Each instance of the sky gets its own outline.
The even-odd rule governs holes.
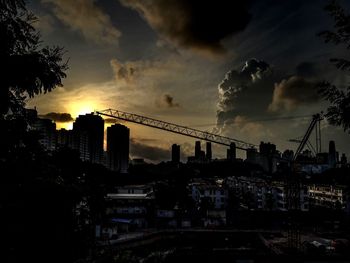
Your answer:
[[[71,128],[73,120],[80,114],[111,108],[138,114],[219,134],[258,145],[262,141],[277,144],[277,150],[296,149],[298,145],[287,140],[304,136],[313,114],[326,110],[328,104],[319,96],[315,87],[318,82],[327,80],[342,88],[348,85],[349,78],[343,72],[339,72],[328,60],[333,57],[349,57],[349,52],[343,47],[325,43],[317,34],[323,30],[332,29],[333,21],[323,7],[330,1],[322,0],[284,0],[243,1],[145,0],[28,0],[28,8],[39,18],[35,26],[40,31],[44,45],[57,45],[65,48],[69,67],[63,86],[27,101],[29,107],[37,107],[39,114],[55,119],[58,128]],[[122,123],[131,129],[131,156],[144,158],[149,161],[156,162],[170,159],[170,146],[175,142],[181,145],[183,159],[194,152],[194,139],[130,123]],[[335,140],[337,150],[350,156],[350,135],[339,128],[322,121],[322,150],[327,152],[329,140]],[[213,150],[214,157],[221,158],[225,156],[226,147],[214,145]],[[350,12],[350,2],[339,0],[345,9]],[[312,134],[311,143],[316,140]],[[244,157],[244,152],[238,155]]]

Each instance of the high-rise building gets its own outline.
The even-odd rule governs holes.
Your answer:
[[[332,169],[333,168],[336,166],[337,159],[337,155],[336,151],[335,142],[333,141],[329,141],[329,146],[328,159],[328,163]]]
[[[72,143],[73,145],[73,131],[71,130],[67,130],[62,128],[62,129],[56,131],[57,137],[57,146],[60,147],[64,147],[64,146],[68,147],[73,148]]]
[[[268,143],[261,142],[259,146],[259,150],[260,154],[267,156],[271,156],[275,154],[276,152],[276,145],[272,144],[268,142]]]
[[[206,158],[209,162],[212,158],[212,151],[211,142],[206,142]]]
[[[102,117],[91,113],[92,114],[80,115],[73,124],[73,139],[72,148],[77,149],[80,153],[80,158],[84,161],[89,161],[95,163],[102,163],[103,155],[104,126],[104,121]]]
[[[180,145],[174,144],[172,146],[172,154],[171,159],[173,163],[179,163],[180,161]]]
[[[129,128],[123,125],[119,124],[115,124],[107,128],[107,162],[108,166],[111,170],[120,172],[121,173],[127,173],[128,169],[129,159],[129,141],[130,133]]]
[[[285,160],[292,161],[294,156],[294,154],[293,150],[290,150],[288,149],[284,151],[282,155],[282,159]]]
[[[248,148],[246,151],[246,160],[247,162],[257,164],[259,161],[259,155],[256,148]]]
[[[268,142],[269,143],[261,142],[259,146],[259,163],[265,171],[267,171],[271,173],[275,172],[277,168],[277,161],[280,157],[280,153],[276,150],[276,145]]]
[[[347,158],[344,152],[341,157],[341,161],[340,162],[342,166],[346,166],[347,164]]]
[[[38,118],[33,121],[32,126],[34,130],[36,130],[39,134],[39,143],[45,147],[46,149],[51,151],[56,149],[56,125],[53,121],[49,119],[44,119]]]
[[[37,121],[38,116],[37,111],[35,106],[33,109],[28,109],[26,108],[24,112],[25,115],[27,120],[31,123],[35,121],[36,119]]]
[[[196,141],[195,144],[195,157],[198,161],[200,159],[201,155],[201,143],[200,141]]]
[[[231,148],[227,149],[227,160],[232,161],[234,161],[236,158],[236,144],[233,142],[231,142],[230,147]]]

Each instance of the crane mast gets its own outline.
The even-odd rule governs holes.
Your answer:
[[[297,149],[293,158],[293,161],[295,161],[302,151],[307,143],[312,132],[316,125],[316,150],[317,152],[321,150],[321,145],[320,126],[320,122],[322,119],[321,115],[319,114],[315,114],[306,132]]]
[[[191,128],[184,126],[162,121],[147,117],[131,113],[121,111],[113,109],[105,109],[107,110],[96,111],[97,114],[100,115],[122,120],[151,127],[179,134],[186,136],[195,138],[219,144],[229,146],[233,143],[237,146],[235,147],[242,150],[247,150],[252,148],[256,148],[256,145],[227,137],[222,136],[212,133]]]
[[[292,161],[291,170],[287,175],[286,180],[287,193],[286,198],[287,204],[287,208],[289,212],[288,221],[287,237],[288,241],[288,246],[290,249],[299,250],[301,245],[300,230],[300,191],[301,185],[300,174],[296,168],[297,159],[300,154],[306,145],[311,145],[309,141],[310,136],[315,127],[316,135],[316,149],[315,153],[321,152],[321,133],[320,122],[322,118],[321,114],[315,114],[312,119],[308,128],[302,139],[303,140],[291,140],[300,142]]]

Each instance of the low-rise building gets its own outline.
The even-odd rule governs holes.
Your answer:
[[[154,202],[155,198],[154,196],[153,187],[149,185],[130,185],[116,188],[116,192],[107,194],[106,198],[107,204],[106,214],[109,219],[114,222],[117,223],[129,224],[136,228],[144,228],[149,227],[152,223],[154,216]]]
[[[197,179],[192,181],[189,185],[190,194],[194,202],[200,219],[199,223],[205,227],[214,227],[226,225],[226,211],[228,204],[228,192],[227,188],[223,184],[223,179],[212,178],[207,180],[201,179]]]
[[[176,216],[176,212],[175,210],[157,209],[156,212],[156,223],[158,227],[177,227],[178,225],[177,219]]]
[[[259,178],[251,177],[247,177],[241,176],[243,177],[231,177],[227,178],[226,183],[231,190],[232,189],[236,199],[240,200],[242,205],[247,207],[250,209],[263,209],[266,205],[266,197],[267,189],[265,180]]]
[[[349,192],[347,187],[339,185],[319,185],[314,184],[307,186],[310,194],[309,198],[310,200],[310,205],[313,207],[323,207],[335,209],[340,209],[348,211],[349,209]]]
[[[206,227],[214,227],[225,226],[226,224],[226,211],[224,210],[209,210],[207,211],[207,215],[204,219],[203,217],[203,225]]]
[[[269,182],[261,178],[251,177],[243,177],[231,177],[227,178],[226,183],[233,193],[236,199],[240,201],[241,207],[246,208],[253,210],[273,210],[286,211],[288,210],[287,195],[287,189],[285,183],[277,181]],[[303,211],[307,211],[309,208],[308,197],[308,190],[306,186],[302,186],[300,189],[300,209]]]
[[[190,190],[192,199],[195,201],[196,205],[200,206],[202,203],[206,202],[209,208],[214,209],[225,209],[227,206],[228,195],[228,191],[222,184],[222,180],[215,180],[208,181],[210,180],[198,180],[192,181],[189,185]]]

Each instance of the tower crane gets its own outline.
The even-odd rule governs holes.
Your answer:
[[[314,114],[311,122],[298,147],[293,158],[293,161],[295,161],[302,151],[304,149],[305,145],[309,144],[309,138],[314,128],[316,127],[316,150],[315,152],[317,153],[321,151],[321,133],[320,122],[323,118],[321,114]]]
[[[139,115],[113,109],[105,109],[107,110],[96,111],[96,114],[109,117],[139,124],[171,132],[190,137],[196,138],[207,141],[227,146],[230,146],[233,142],[237,149],[246,150],[257,147],[256,145],[239,140],[227,137],[221,136],[216,134],[203,131],[191,128],[184,126],[171,123],[155,119]]]
[[[286,197],[287,201],[287,206],[289,214],[288,223],[288,244],[289,248],[298,250],[300,247],[300,231],[298,222],[300,213],[300,184],[301,184],[297,167],[295,164],[297,164],[297,159],[300,154],[306,145],[310,144],[309,141],[310,136],[314,128],[316,127],[316,153],[321,151],[321,132],[320,123],[323,118],[321,114],[314,114],[309,126],[300,143],[291,162],[291,170],[286,179],[287,193]]]

